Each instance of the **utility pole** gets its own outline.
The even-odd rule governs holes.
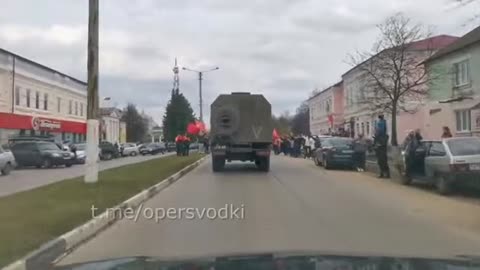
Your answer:
[[[200,116],[200,122],[204,123],[203,122],[203,105],[202,92],[202,88],[203,72],[199,72],[199,100],[200,112],[199,110]]]
[[[194,70],[184,67],[183,66],[183,70],[191,71],[194,72],[198,73],[199,77],[199,104],[200,108],[199,109],[200,117],[200,121],[203,122],[203,100],[202,89],[203,73],[214,71],[219,69],[219,67],[215,67],[215,68],[209,70],[201,71]]]
[[[98,180],[98,154],[99,132],[98,109],[99,105],[98,84],[99,54],[99,0],[89,0],[89,11],[88,34],[88,61],[87,68],[88,72],[87,103],[87,145],[86,150],[87,154],[86,161],[86,171],[84,181],[87,183],[96,183]]]

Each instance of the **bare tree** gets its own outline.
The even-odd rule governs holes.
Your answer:
[[[297,108],[296,113],[291,120],[291,129],[294,134],[297,134],[310,135],[309,120],[310,116],[309,115],[309,108],[307,102],[303,101],[301,105]]]
[[[415,112],[427,93],[427,85],[433,78],[429,76],[422,63],[426,59],[434,53],[432,41],[428,39],[430,35],[429,31],[422,24],[414,24],[401,13],[388,18],[384,23],[377,26],[380,33],[377,40],[374,44],[372,51],[366,52],[358,52],[350,57],[351,62],[359,71],[360,96],[357,101],[367,106],[374,113],[386,113],[391,115],[391,145],[397,146],[398,142],[396,129],[398,113],[402,111],[411,113]]]

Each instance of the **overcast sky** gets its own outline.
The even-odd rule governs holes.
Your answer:
[[[275,114],[288,110],[292,113],[302,100],[306,99],[314,88],[323,88],[338,81],[343,73],[350,68],[345,62],[347,53],[370,48],[377,34],[375,25],[397,12],[403,12],[414,20],[434,27],[435,34],[462,35],[476,26],[479,22],[468,22],[480,8],[478,1],[466,7],[454,8],[448,0],[242,0],[100,0],[100,95],[112,97],[111,105],[116,104],[123,107],[127,102],[133,102],[150,114],[160,123],[172,86],[172,67],[176,56],[180,65],[196,69],[207,69],[218,66],[220,70],[205,75],[204,86],[204,115],[209,118],[209,105],[219,93],[235,91],[262,92],[270,101]],[[88,0],[1,0],[0,23],[0,46],[6,49],[71,75],[82,80],[86,80],[86,64]],[[181,91],[187,96],[198,116],[198,82],[195,74],[183,71],[180,75]]]

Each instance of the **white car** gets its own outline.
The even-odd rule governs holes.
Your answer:
[[[14,156],[12,152],[7,150],[4,150],[0,145],[0,173],[3,175],[7,175],[15,168],[16,164]]]
[[[139,154],[140,154],[139,146],[137,144],[133,143],[125,143],[121,145],[122,153],[120,153],[124,156],[135,156]]]

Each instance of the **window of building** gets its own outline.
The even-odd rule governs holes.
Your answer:
[[[361,126],[361,134],[365,134],[365,125],[362,121]]]
[[[29,107],[31,106],[30,99],[31,101],[31,90],[29,89],[27,89],[26,96],[26,106]]]
[[[19,106],[20,105],[21,89],[19,86],[16,86],[15,89],[15,105]]]
[[[38,109],[40,108],[40,95],[39,91],[36,91],[35,94],[35,108]]]
[[[83,116],[84,112],[83,114],[84,108],[84,104],[82,103],[80,103],[80,116]]]
[[[369,136],[370,134],[370,122],[366,122],[366,135]]]
[[[57,97],[57,112],[60,113],[61,111],[61,98],[59,97]]]
[[[48,93],[44,93],[44,110],[48,110]]]
[[[75,101],[75,115],[78,115],[78,103],[79,102]]]
[[[72,114],[73,102],[72,100],[69,100],[69,114]]]
[[[454,73],[454,86],[460,86],[468,84],[470,81],[469,62],[469,60],[464,60],[453,65]]]
[[[469,110],[464,110],[460,111],[456,111],[456,130],[459,132],[467,132],[471,131],[471,111]]]

